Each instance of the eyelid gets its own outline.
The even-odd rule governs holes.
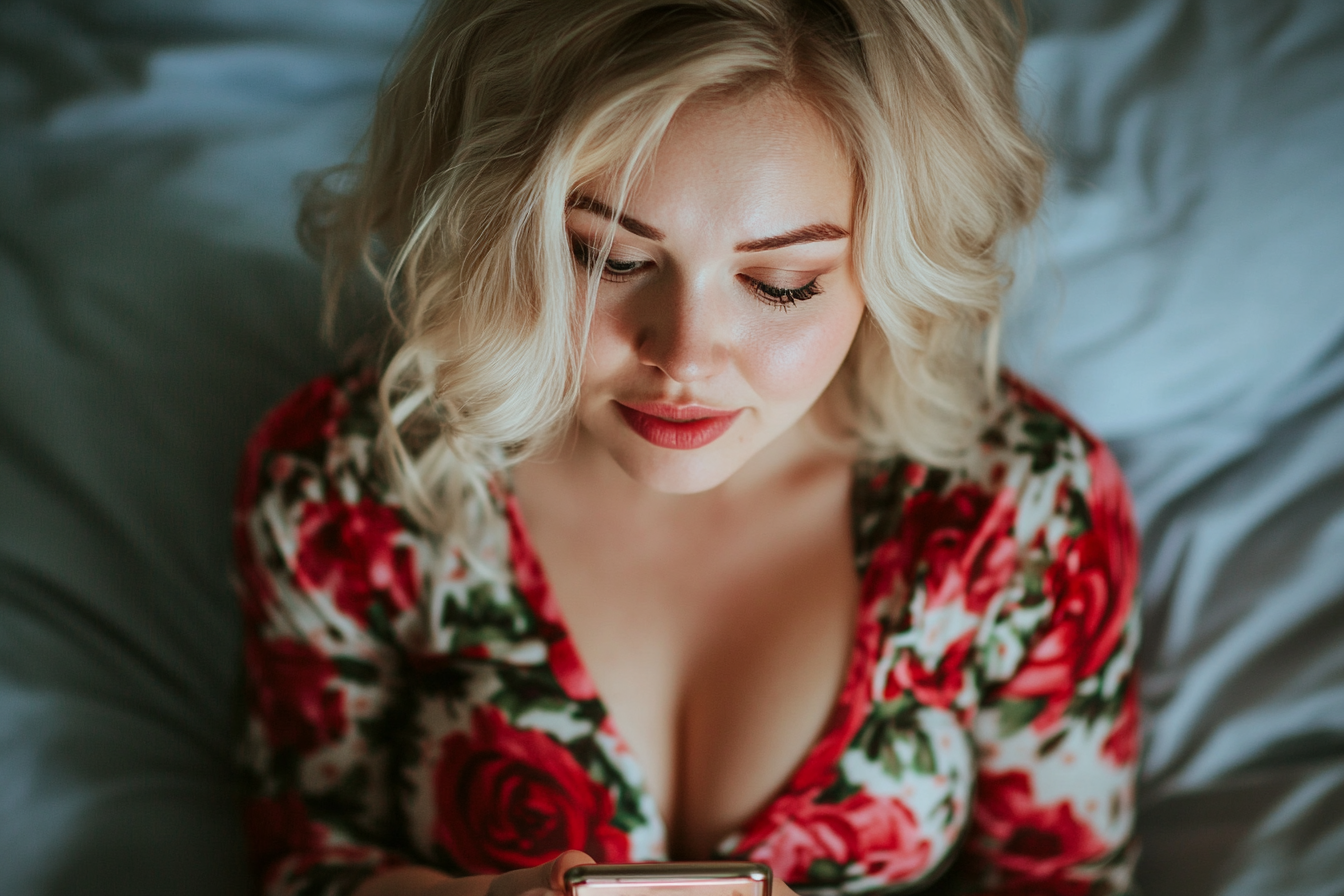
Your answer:
[[[609,252],[599,273],[600,279],[609,282],[624,282],[641,274],[645,266],[651,263],[648,259],[615,257]],[[572,250],[576,260],[590,271],[594,270],[596,258],[600,254],[599,248],[576,234],[570,233]],[[606,267],[611,264],[622,265],[630,264],[635,266],[628,271],[612,271]]]
[[[829,259],[819,262],[799,259],[795,264],[752,264],[742,265],[740,269],[745,272],[754,272],[764,275],[768,274],[819,276],[833,272],[843,265],[844,259]]]
[[[745,268],[739,275],[748,280],[759,283],[765,283],[779,289],[799,288],[831,273],[839,267],[839,264],[817,268],[812,266],[804,269],[776,268]]]
[[[611,261],[625,262],[646,261],[650,260],[645,253],[623,247],[619,249],[617,243],[613,243],[608,251],[607,258]],[[576,249],[581,248],[593,254],[599,253],[601,246],[601,241],[595,241],[570,231],[570,242]],[[633,252],[635,257],[621,256],[620,251]]]
[[[820,277],[814,277],[806,283],[795,287],[783,287],[761,281],[742,275],[751,291],[760,301],[786,311],[799,302],[811,299],[824,292],[818,281]]]

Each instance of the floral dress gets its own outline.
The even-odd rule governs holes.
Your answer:
[[[375,871],[405,863],[429,864],[455,875],[491,873],[540,863],[571,847],[608,862],[669,860],[664,827],[640,770],[576,652],[512,496],[500,485],[482,511],[487,524],[473,561],[429,535],[400,506],[374,460],[377,372],[363,369],[316,380],[272,412],[248,445],[235,517],[250,705],[243,753],[254,784],[245,819],[264,890],[275,894],[346,894]],[[855,893],[919,889],[938,879],[939,892],[1074,894],[1123,893],[1133,861],[1132,836],[1138,722],[1133,664],[1138,635],[1134,598],[1137,544],[1126,489],[1107,449],[1039,394],[1005,377],[1003,411],[985,431],[973,460],[961,469],[930,468],[900,457],[855,466],[851,504],[860,607],[848,673],[823,732],[774,796],[715,849],[715,858],[761,861],[800,892]]]

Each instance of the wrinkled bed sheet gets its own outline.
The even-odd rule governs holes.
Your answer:
[[[291,239],[297,173],[341,161],[362,129],[380,76],[417,10],[410,0],[12,0],[0,6],[0,893],[246,893],[230,752],[238,698],[238,620],[229,580],[228,511],[237,454],[260,413],[295,385],[337,361],[317,340],[317,274]],[[1046,216],[1022,248],[1031,273],[1020,278],[1005,339],[1010,363],[1064,401],[1113,445],[1130,478],[1145,536],[1147,734],[1141,816],[1146,894],[1344,894],[1344,3],[1316,2],[1067,2],[1037,2],[1023,93],[1057,161]]]

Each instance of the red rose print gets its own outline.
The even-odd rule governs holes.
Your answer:
[[[573,641],[564,625],[562,615],[551,591],[540,562],[524,524],[520,508],[515,497],[506,497],[506,512],[510,529],[510,554],[516,583],[524,598],[537,615],[541,634],[548,643],[548,660],[557,681],[571,699],[583,701],[598,698],[595,686],[581,661]]]
[[[1018,563],[1017,545],[1011,534],[1015,515],[1015,495],[1007,489],[993,496],[968,483],[945,495],[927,492],[916,495],[908,501],[898,537],[878,547],[872,565],[893,568],[911,581],[922,563],[925,570],[926,607],[933,608],[962,600],[968,612],[981,613],[1015,573]]]
[[[975,631],[970,631],[947,647],[933,670],[926,669],[915,652],[909,649],[903,649],[889,675],[884,696],[888,701],[894,699],[907,690],[923,705],[945,709],[951,708],[957,697],[962,693],[965,681],[963,670],[968,660],[975,635]]]
[[[353,505],[334,497],[323,503],[306,503],[298,530],[298,546],[295,571],[300,587],[306,590],[331,593],[337,608],[357,619],[365,621],[368,608],[376,601],[394,611],[407,611],[417,602],[417,574],[412,548],[395,542],[404,528],[394,507],[366,498]]]
[[[318,649],[305,642],[292,639],[258,640],[250,637],[245,644],[245,656],[254,690],[253,700],[272,746],[277,748],[292,747],[301,752],[308,752],[343,736],[347,728],[344,693],[333,687],[337,674],[333,661]]]
[[[244,807],[243,820],[250,857],[254,865],[260,872],[277,859],[292,853],[302,852],[320,844],[322,834],[311,822],[301,798],[296,791],[288,791],[278,798],[253,798]]]
[[[267,417],[258,429],[256,439],[270,451],[293,451],[307,447],[319,441],[328,441],[335,437],[340,420],[350,411],[346,393],[338,388],[333,378],[324,377],[313,381],[295,393]]]
[[[548,645],[548,659],[555,678],[571,699],[582,701],[596,699],[598,695],[593,682],[576,651],[572,637],[566,634]]]
[[[981,773],[973,818],[978,827],[999,845],[991,854],[994,862],[1006,872],[1040,881],[1063,877],[1072,866],[1099,859],[1109,848],[1085,823],[1076,818],[1068,801],[1043,806],[1035,801],[1030,778],[1023,771],[1012,771],[1001,774]]]
[[[815,803],[816,792],[786,800],[781,800],[771,812],[765,826],[769,833],[765,840],[749,850],[749,859],[770,865],[780,880],[792,883],[806,883],[813,861],[829,860],[842,867],[859,863],[862,875],[880,876],[885,882],[894,883],[915,876],[926,869],[930,861],[931,845],[920,833],[919,825],[912,812],[902,803],[891,797],[876,798],[862,791],[837,804]]]
[[[1129,766],[1137,760],[1139,737],[1139,715],[1137,678],[1131,677],[1118,715],[1114,723],[1114,727],[1102,745],[1102,755],[1118,767]]]
[[[1043,576],[1043,591],[1053,602],[1053,613],[1042,637],[1032,646],[1021,669],[1003,689],[1004,696],[1022,699],[1045,699],[1046,706],[1032,724],[1039,729],[1049,728],[1058,720],[1071,700],[1076,684],[1099,672],[1120,645],[1129,618],[1137,570],[1137,541],[1123,481],[1112,457],[1100,447],[1090,455],[1093,480],[1089,501],[1092,528],[1075,538],[1062,538],[1055,559]]]
[[[444,738],[435,777],[438,815],[433,835],[467,873],[498,873],[545,862],[567,849],[582,849],[600,862],[628,862],[627,835],[610,825],[614,807],[609,791],[589,776],[568,750],[540,730],[513,728],[498,709],[480,706],[474,713],[471,734],[455,733]]]

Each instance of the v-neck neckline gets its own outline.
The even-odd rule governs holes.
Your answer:
[[[860,590],[852,646],[842,686],[819,733],[792,771],[747,820],[718,841],[709,858],[724,858],[733,855],[739,843],[748,843],[775,819],[781,807],[816,794],[830,784],[842,755],[870,711],[873,698],[872,677],[880,647],[880,599],[890,588],[890,575],[883,575],[885,564],[868,563],[859,527],[862,504],[857,490],[865,483],[865,463],[852,464],[848,506],[855,566],[860,576]],[[600,727],[631,760],[641,780],[626,782],[649,800],[666,849],[669,821],[649,790],[640,758],[616,726],[573,639],[530,536],[517,498],[507,485],[499,490],[509,529],[510,566],[518,589],[540,622],[547,645],[547,662],[568,699],[577,702],[596,702]]]

